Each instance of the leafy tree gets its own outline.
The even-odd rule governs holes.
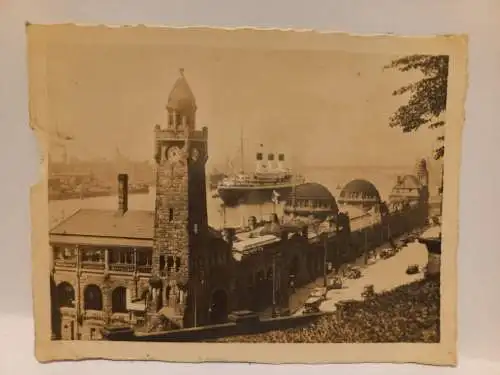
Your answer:
[[[409,93],[410,97],[408,103],[400,107],[390,118],[390,127],[400,127],[404,132],[410,132],[418,130],[422,126],[427,126],[432,129],[439,128],[446,124],[439,116],[445,113],[446,109],[448,76],[449,56],[443,55],[413,55],[400,58],[393,61],[386,68],[392,68],[404,72],[413,71],[417,70],[423,73],[424,77],[418,81],[404,86],[393,92],[393,96],[397,96]],[[444,144],[434,151],[434,158],[439,159],[443,157],[444,153]],[[439,136],[438,141],[444,141],[444,136]]]

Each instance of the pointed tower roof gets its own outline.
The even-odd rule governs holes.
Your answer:
[[[196,109],[196,105],[195,98],[184,75],[184,69],[180,68],[180,77],[176,81],[169,95],[167,105],[167,109],[175,110],[180,112],[187,111],[192,111]]]
[[[422,158],[417,163],[415,169],[415,174],[418,176],[416,177],[423,176],[428,172],[427,166],[427,162],[426,159]]]

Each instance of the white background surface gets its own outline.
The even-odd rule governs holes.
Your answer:
[[[302,373],[325,374],[335,371],[343,373],[383,374],[470,373],[475,370],[483,374],[500,373],[500,297],[499,286],[500,248],[495,238],[500,231],[496,222],[500,211],[500,98],[498,91],[500,84],[500,0],[415,0],[411,1],[391,0],[342,1],[250,0],[175,1],[171,0],[0,0],[0,207],[2,211],[0,278],[0,374],[83,374],[90,371],[94,374],[135,374],[147,371],[151,374],[170,373],[178,374],[271,371],[284,374]],[[36,181],[38,156],[35,143],[28,126],[28,106],[24,21],[35,23],[85,23],[169,25],[248,26],[319,29],[360,33],[392,33],[413,35],[439,33],[466,33],[470,35],[469,88],[466,107],[461,184],[459,267],[459,369],[402,365],[273,366],[234,364],[208,364],[200,365],[129,362],[90,361],[77,363],[37,364],[33,354],[33,329],[31,305],[29,195],[29,185]]]

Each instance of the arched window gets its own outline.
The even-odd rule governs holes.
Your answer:
[[[74,307],[75,293],[74,289],[71,284],[70,284],[66,282],[61,282],[57,287],[57,296],[60,308],[61,307]]]
[[[102,310],[103,306],[102,293],[99,287],[95,285],[88,285],[84,291],[84,310]]]
[[[113,290],[112,295],[112,312],[115,313],[125,313],[127,312],[126,301],[127,292],[125,287],[118,287]]]

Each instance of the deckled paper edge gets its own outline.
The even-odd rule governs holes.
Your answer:
[[[435,365],[456,365],[457,330],[457,259],[459,203],[459,178],[461,155],[461,139],[465,116],[465,101],[468,83],[467,64],[468,37],[464,35],[421,36],[363,35],[305,30],[238,28],[212,28],[198,27],[176,28],[155,28],[142,26],[106,27],[66,25],[27,25],[30,107],[30,125],[34,130],[44,157],[40,167],[40,182],[32,187],[31,196],[33,291],[36,339],[35,344],[36,358],[41,362],[65,360],[100,359],[127,360],[152,360],[174,362],[236,362],[277,364],[363,363],[413,363]],[[113,30],[130,33],[132,37],[177,32],[186,29],[200,37],[227,37],[235,42],[235,37],[250,39],[271,40],[271,36],[287,40],[292,35],[303,34],[302,43],[306,42],[310,47],[318,36],[332,38],[332,47],[339,43],[345,43],[342,49],[351,48],[356,44],[386,49],[401,55],[417,53],[424,54],[450,54],[446,139],[444,200],[443,211],[446,219],[442,227],[444,251],[442,257],[441,343],[437,344],[251,344],[197,343],[157,343],[72,341],[74,342],[50,341],[49,249],[48,244],[47,160],[48,140],[42,129],[47,118],[47,98],[43,93],[45,64],[43,52],[46,41],[56,36],[64,39],[75,33],[98,33]],[[298,48],[293,42],[290,47]]]

